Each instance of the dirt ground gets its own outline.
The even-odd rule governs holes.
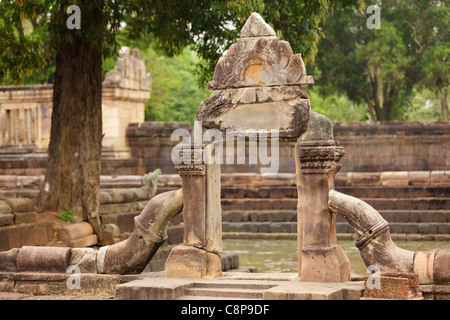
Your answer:
[[[113,296],[80,296],[58,295],[41,295],[37,296],[28,294],[15,293],[5,292],[0,292],[0,300],[11,300],[9,301],[18,300],[66,300],[64,301],[71,300],[113,300]]]

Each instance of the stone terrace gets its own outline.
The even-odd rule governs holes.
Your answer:
[[[362,199],[378,210],[389,223],[394,239],[450,239],[450,126],[449,122],[431,123],[382,122],[378,123],[350,123],[346,126],[337,122],[334,126],[335,137],[344,148],[346,154],[342,160],[343,167],[336,177],[336,190]],[[296,238],[297,193],[292,152],[293,146],[288,143],[280,145],[280,173],[275,175],[260,175],[256,167],[248,165],[222,165],[222,200],[224,237],[259,237],[263,236]],[[177,123],[147,122],[139,124],[130,124],[127,130],[128,158],[117,158],[108,152],[103,160],[102,190],[100,211],[104,225],[116,225],[120,231],[115,236],[116,240],[125,238],[132,230],[134,217],[140,212],[148,200],[133,192],[142,187],[142,175],[158,168],[162,169],[163,174],[159,176],[158,193],[181,187],[181,179],[174,171],[170,156],[171,150],[178,143],[170,140],[171,133],[178,128],[192,129],[188,123]],[[52,227],[45,223],[35,211],[32,201],[41,186],[46,163],[46,149],[24,148],[0,149],[0,199],[9,199],[9,202],[0,202],[0,238],[1,250],[24,245],[41,245],[49,242],[53,234]],[[337,230],[341,238],[354,238],[354,231],[347,223],[338,217]],[[176,232],[179,242],[182,229],[180,224]],[[116,196],[108,196],[107,192],[115,192]],[[181,217],[174,224],[182,223]]]
[[[399,172],[349,173],[338,173],[336,177],[336,190],[360,198],[376,208],[389,223],[393,238],[415,240],[450,240],[450,204],[449,189],[450,171],[397,171]],[[224,237],[245,237],[266,236],[269,232],[272,236],[296,238],[296,223],[297,191],[295,183],[295,174],[289,173],[272,175],[266,174],[248,173],[226,174],[222,175],[222,201]],[[100,212],[103,224],[113,224],[118,226],[120,233],[117,237],[123,239],[133,230],[133,219],[143,208],[148,200],[145,195],[141,195],[142,176],[101,176],[101,203]],[[0,216],[2,225],[13,225],[19,230],[29,223],[35,223],[32,228],[38,228],[37,218],[31,198],[36,197],[44,176],[0,176],[0,197],[9,199],[2,203],[9,204],[10,210],[6,205]],[[181,179],[177,174],[159,175],[158,193],[181,188]],[[354,238],[355,233],[348,223],[337,217],[337,228],[340,238]],[[33,240],[24,241],[10,247],[33,244]],[[35,244],[43,244],[50,239],[37,239]],[[181,225],[176,230],[177,235],[183,234]],[[34,233],[25,232],[29,237]],[[175,223],[180,223],[181,216]]]

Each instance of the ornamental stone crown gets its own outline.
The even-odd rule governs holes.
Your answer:
[[[279,139],[296,141],[307,129],[310,110],[309,96],[301,86],[305,84],[313,84],[313,78],[306,75],[305,66],[300,54],[294,54],[288,42],[279,40],[274,31],[261,17],[258,13],[253,13],[247,21],[241,31],[241,38],[230,47],[226,55],[219,60],[216,66],[213,79],[208,85],[213,91],[210,97],[203,101],[198,108],[197,119],[202,122],[203,127],[209,129],[218,129],[223,131],[227,129],[242,130],[279,130]]]

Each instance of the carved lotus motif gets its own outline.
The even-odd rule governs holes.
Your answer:
[[[313,84],[313,78],[306,75],[305,66],[300,54],[294,54],[288,42],[279,40],[274,31],[257,13],[253,13],[246,23],[241,31],[241,37],[238,42],[230,47],[225,57],[221,58],[216,65],[213,81],[209,83],[209,87],[214,90],[211,96],[200,104],[197,114],[198,120],[203,121],[204,128],[216,128],[220,130],[233,129],[241,130],[252,129],[279,130],[279,139],[295,140],[307,130],[310,108],[309,98],[305,90],[299,87],[303,84]]]
[[[259,14],[254,13],[248,20],[241,31],[241,37],[238,42],[230,47],[226,56],[221,58],[218,62],[214,74],[213,81],[209,83],[211,89],[218,89],[237,88],[253,86],[273,86],[311,84],[314,82],[312,76],[307,76],[305,66],[300,54],[294,54],[288,42],[279,40],[270,26],[266,24]]]
[[[277,86],[290,85],[313,84],[313,80],[311,76],[307,76],[305,66],[300,54],[293,54],[292,50],[288,42],[279,40],[277,37],[272,37],[249,38],[241,38],[238,43],[231,46],[226,56],[220,59],[215,69],[213,81],[209,83],[210,88],[217,90],[222,89],[261,86]]]

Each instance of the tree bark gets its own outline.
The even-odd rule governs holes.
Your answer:
[[[90,222],[97,234],[101,237],[101,231],[98,214],[99,202],[99,187],[101,164],[102,123],[101,100],[102,96],[102,58],[100,49],[83,37],[81,31],[80,35],[74,37],[75,41],[69,42],[63,39],[57,40],[56,49],[56,67],[53,97],[53,104],[51,134],[48,155],[48,163],[43,187],[39,193],[38,206],[42,210],[58,211],[68,209],[78,213],[77,220]],[[90,22],[101,27],[101,12],[93,12],[92,16],[100,20]]]
[[[449,121],[450,119],[450,114],[447,99],[447,88],[443,88],[440,92],[440,96],[441,112],[441,120],[444,121]]]

